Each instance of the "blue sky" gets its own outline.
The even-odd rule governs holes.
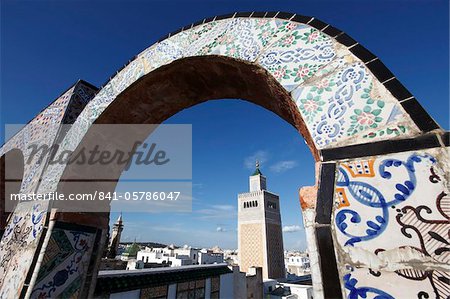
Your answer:
[[[88,1],[1,1],[1,125],[27,122],[79,78],[99,86],[132,57],[167,33],[205,17],[237,11],[287,11],[314,16],[346,32],[378,56],[409,89],[443,128],[449,129],[449,1],[238,1],[160,1]],[[170,119],[166,123],[191,123],[193,127],[193,163],[194,201],[192,214],[124,215],[125,225],[124,236],[133,239],[202,246],[218,245],[228,248],[236,247],[236,194],[247,190],[248,175],[252,172],[245,164],[259,154],[263,158],[262,170],[268,177],[269,189],[280,195],[283,225],[293,227],[294,232],[284,233],[286,248],[304,248],[304,230],[296,231],[295,226],[301,226],[300,208],[297,193],[298,187],[314,183],[313,161],[302,139],[294,129],[272,113],[254,105],[241,101],[213,101],[185,110]],[[277,166],[284,161],[293,168],[280,170]]]

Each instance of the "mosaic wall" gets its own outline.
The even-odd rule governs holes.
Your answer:
[[[48,202],[41,202],[37,203],[31,202],[26,202],[17,206],[10,219],[0,243],[0,298],[19,298],[19,296],[32,263],[38,243],[40,239],[47,216],[47,208]]]
[[[11,216],[0,244],[0,298],[17,298],[27,275],[33,263],[33,257],[37,254],[36,249],[40,238],[44,237],[41,233],[47,210],[47,203],[43,202],[37,204],[27,203],[20,203],[17,209]],[[40,113],[8,141],[5,145],[0,148],[0,156],[13,149],[20,149],[24,155],[25,162],[29,159],[31,151],[30,144],[52,144],[56,138],[64,138],[63,134],[59,130],[59,125],[67,123],[74,120],[96,91],[94,87],[79,81]],[[21,193],[32,192],[37,188],[37,184],[46,163],[38,163],[39,156],[37,154],[32,161],[24,164],[24,175],[21,188]],[[5,165],[8,167],[8,160]]]
[[[74,229],[68,229],[54,228],[51,233],[50,239],[45,252],[44,256],[33,291],[31,293],[31,298],[53,298],[57,297],[66,298],[77,298],[83,284],[84,276],[87,272],[90,261],[90,255],[94,246],[95,233],[89,233],[74,227]]]
[[[65,135],[59,134],[60,124],[69,124],[73,122],[96,92],[95,88],[82,82],[78,82],[70,88],[40,113],[3,145],[0,149],[0,157],[12,149],[18,149],[22,151],[25,161],[29,160],[32,150],[31,145],[52,145],[57,137],[61,140]],[[35,191],[38,181],[46,164],[39,160],[39,155],[34,155],[32,161],[24,164],[24,177],[22,183],[21,189],[23,193]]]
[[[97,93],[95,88],[81,82],[72,87],[43,111],[0,149],[0,156],[14,148],[22,149],[26,160],[30,154],[26,147],[38,141],[52,144],[55,140],[60,146],[60,152],[75,149],[91,125],[117,96],[139,78],[160,67],[181,58],[208,55],[221,55],[243,60],[267,70],[292,96],[316,146],[320,150],[384,140],[412,138],[439,127],[433,122],[426,129],[417,120],[424,117],[413,98],[389,72],[382,72],[379,60],[342,32],[317,20],[291,15],[293,19],[248,17],[232,17],[200,23],[160,41],[145,50],[119,72]],[[404,294],[425,298],[434,296],[444,298],[448,292],[448,264],[449,252],[448,217],[449,206],[446,185],[448,179],[444,165],[448,165],[448,157],[435,149],[364,160],[355,160],[339,164],[336,184],[333,233],[341,278],[342,288],[348,297],[405,298]],[[11,219],[0,245],[0,298],[16,298],[36,254],[36,246],[41,234],[46,207],[20,204]],[[53,251],[46,251],[44,264],[39,273],[38,281],[33,287],[33,297],[46,296],[76,296],[88,260],[92,239],[88,234],[75,234],[70,230],[53,230],[49,246]],[[25,167],[21,192],[37,191],[43,193],[55,190],[65,166],[33,162]],[[59,132],[60,123],[74,124],[69,131]],[[321,253],[324,247],[318,242],[316,251]],[[401,288],[395,287],[399,280],[406,285]],[[325,293],[327,280],[322,279]],[[315,283],[316,295],[321,294]]]
[[[334,229],[336,237],[338,261],[342,263],[341,272],[345,291],[349,298],[366,298],[366,296],[382,296],[378,298],[448,298],[450,294],[450,197],[447,183],[449,178],[448,167],[450,161],[447,149],[434,149],[432,150],[401,153],[382,157],[356,160],[339,163],[335,191]]]

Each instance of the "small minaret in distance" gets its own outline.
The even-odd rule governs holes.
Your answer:
[[[256,170],[249,178],[249,186],[250,192],[238,194],[238,252],[241,271],[247,272],[249,267],[263,267],[263,279],[279,279],[285,277],[283,242],[281,219],[279,200],[279,196],[268,191],[266,183],[266,178],[260,170],[258,161],[256,161]]]
[[[117,254],[118,248],[120,241],[120,239],[123,228],[122,213],[121,213],[118,218],[115,224],[113,225],[112,232],[108,248],[107,258],[115,258]]]

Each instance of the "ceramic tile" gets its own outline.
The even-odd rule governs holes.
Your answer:
[[[363,268],[347,274],[343,278],[348,298],[360,298],[352,296],[368,287],[371,293],[380,295],[385,293],[391,296],[382,298],[410,298],[407,293],[412,292],[417,296],[421,291],[430,295],[437,293],[444,299],[450,294],[450,286],[447,282],[449,276],[445,269],[450,263],[450,249],[448,238],[450,227],[450,199],[448,195],[446,169],[449,159],[444,149],[409,152],[374,158],[354,160],[340,163],[338,169],[335,196],[334,224],[338,250],[341,254],[341,261]],[[423,263],[428,266],[424,269],[419,263]],[[409,290],[398,289],[399,285]]]
[[[344,285],[345,298],[382,298],[386,299],[401,298],[445,298],[449,295],[442,282],[449,279],[450,274],[442,271],[413,271],[406,269],[398,272],[374,271],[363,268],[361,269],[355,269],[344,275],[342,280]]]
[[[52,232],[44,258],[39,271],[36,283],[31,294],[31,298],[77,297],[82,286],[83,281],[88,269],[90,258],[90,254],[94,246],[95,234],[78,230],[74,230],[55,228]]]
[[[47,213],[48,202],[25,202],[18,205],[10,219],[0,243],[0,298],[18,298],[26,277],[31,266],[37,245],[39,240],[42,236],[42,231],[45,221]]]
[[[215,38],[213,42],[206,45],[197,54],[210,54],[221,55],[253,62],[255,60],[262,50],[270,41],[277,30],[277,22],[272,19],[261,19],[235,18],[229,22],[226,30]]]
[[[257,62],[266,69],[289,91],[293,90],[297,86],[315,74],[320,68],[329,63],[336,57],[336,50],[330,37],[327,36],[316,29],[302,24],[282,35],[273,43],[265,49],[258,58]]]
[[[112,79],[110,83],[113,87],[115,91],[116,95],[122,92],[133,83],[145,74],[144,64],[141,59],[136,59],[131,62]],[[158,55],[159,54],[153,54]]]
[[[175,60],[183,57],[183,48],[178,44],[169,38],[169,39],[160,42],[152,46],[138,56],[143,59],[143,62],[146,66],[145,74],[163,65],[168,64]]]
[[[354,144],[360,142],[360,136],[369,139],[381,139],[377,137],[409,136],[417,131],[414,125],[395,99],[387,93],[384,87],[374,79],[363,64],[358,62],[346,63],[344,57],[319,71],[325,73],[309,85],[300,87],[293,91],[292,95],[309,129],[317,147],[324,148]]]
[[[206,55],[211,53],[210,48],[214,46],[216,41],[220,36],[224,35],[230,23],[230,20],[220,20],[200,25],[195,27],[191,29],[187,36],[188,44],[184,49],[182,54],[186,57],[193,56]]]
[[[424,218],[418,217],[415,213],[422,212],[423,215],[428,214],[426,218],[431,221],[443,221],[443,228],[450,229],[450,222],[444,221],[450,217],[442,208],[450,203],[450,198],[441,196],[446,189],[444,180],[445,170],[434,155],[441,155],[435,152],[433,156],[428,152],[408,152],[381,157],[349,161],[340,163],[338,167],[335,198],[337,207],[334,216],[339,244],[343,247],[362,247],[366,250],[373,252],[382,248],[386,250],[402,246],[408,246],[421,247],[419,240],[402,233],[402,227],[415,222],[418,226],[421,220],[426,222]],[[445,257],[445,261],[450,261],[450,253],[434,257],[440,259]],[[423,194],[427,194],[428,202],[425,208]],[[391,235],[397,235],[397,240],[393,242]],[[434,256],[432,252],[429,252],[430,256]],[[425,229],[424,234],[429,232]],[[430,224],[430,229],[434,226]]]
[[[34,191],[38,182],[45,163],[39,163],[39,155],[35,155],[31,158],[32,150],[31,145],[41,146],[42,145],[52,145],[59,131],[59,127],[63,120],[66,111],[70,110],[69,104],[74,97],[80,95],[84,100],[93,95],[92,90],[89,91],[86,86],[81,88],[82,84],[78,83],[70,88],[34,118],[19,132],[13,137],[1,148],[0,153],[5,153],[9,150],[16,148],[21,150],[24,156],[25,161],[30,161],[30,163],[25,163],[24,168],[24,176],[21,188],[21,192],[30,192]],[[74,110],[72,113],[76,113]]]

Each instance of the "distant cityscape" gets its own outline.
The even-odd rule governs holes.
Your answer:
[[[113,225],[108,248],[105,248],[104,257],[100,265],[97,289],[101,291],[102,296],[112,298],[219,298],[219,293],[221,298],[287,298],[312,299],[312,284],[308,251],[283,250],[283,237],[278,195],[268,191],[266,179],[256,161],[256,169],[249,179],[249,192],[238,194],[238,249],[223,249],[218,246],[207,248],[199,248],[188,245],[181,246],[172,244],[168,245],[154,242],[121,242],[120,238],[125,225],[122,214]]]
[[[103,270],[113,269],[117,270],[122,269],[130,270],[157,267],[174,267],[190,265],[200,265],[226,263],[230,266],[239,266],[238,249],[223,249],[217,246],[210,248],[197,248],[187,245],[181,246],[177,246],[173,244],[167,245],[149,242],[129,242],[127,243],[120,243],[118,249],[118,254],[114,260],[119,266],[111,268],[105,263]],[[288,278],[294,280],[298,277],[310,274],[310,263],[307,251],[291,250],[284,251],[285,269]],[[117,260],[123,262],[118,264]],[[153,244],[157,246],[148,246]]]

